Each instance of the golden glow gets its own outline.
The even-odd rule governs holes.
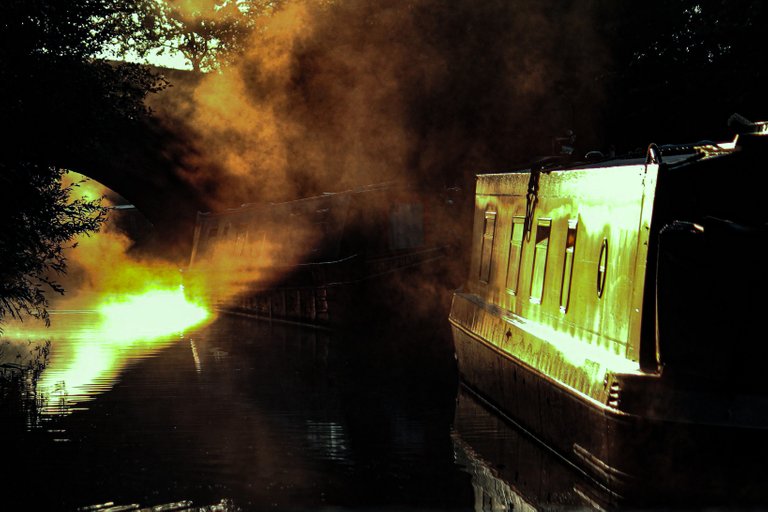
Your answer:
[[[201,324],[210,318],[210,312],[200,305],[191,302],[184,296],[183,287],[172,289],[154,289],[143,293],[108,299],[93,310],[84,310],[53,314],[52,328],[46,330],[15,328],[6,332],[8,336],[18,339],[49,338],[53,342],[50,360],[37,385],[37,391],[43,405],[41,412],[45,414],[59,414],[73,412],[78,404],[93,399],[95,395],[110,389],[130,362],[148,358],[183,337],[183,331]]]
[[[150,357],[178,340],[185,330],[201,324],[211,317],[207,308],[188,299],[181,283],[182,273],[177,265],[158,259],[136,259],[130,255],[131,240],[108,219],[100,232],[78,238],[78,247],[67,249],[69,275],[58,276],[68,293],[63,297],[52,297],[51,312],[51,328],[46,328],[35,322],[6,324],[4,337],[12,341],[14,349],[31,357],[36,341],[51,340],[50,359],[37,384],[36,391],[43,414],[71,413],[80,404],[111,388],[130,363]],[[72,195],[81,198],[91,199],[110,195],[110,191],[97,182],[90,180],[80,183],[85,177],[70,172],[63,180],[64,184],[79,183]]]
[[[71,198],[76,200],[93,201],[100,199],[107,206],[112,206],[105,196],[108,191],[104,186],[82,174],[72,171],[67,171],[62,177],[62,186],[73,186],[70,194]]]
[[[548,352],[557,354],[570,365],[580,368],[592,383],[602,383],[607,371],[618,373],[631,373],[639,371],[638,363],[630,360],[620,354],[616,354],[599,345],[588,343],[581,339],[546,325],[528,320],[516,315],[507,315],[502,318],[510,324],[534,336],[545,348],[540,349]],[[534,354],[529,354],[525,351],[515,352],[515,355],[534,367],[538,366],[533,358]],[[528,361],[525,356],[529,356]]]
[[[191,302],[184,296],[183,287],[173,290],[154,290],[141,294],[115,298],[98,307],[102,320],[99,331],[115,342],[151,339],[182,331],[187,328],[198,324],[209,318],[209,312],[202,306]]]

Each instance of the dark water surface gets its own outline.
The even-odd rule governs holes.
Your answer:
[[[458,510],[609,509],[629,505],[491,411],[484,402],[458,383],[451,339],[446,323],[406,327],[372,326],[363,332],[331,334],[304,328],[226,315],[181,335],[139,340],[105,328],[94,312],[61,312],[54,316],[48,365],[37,377],[15,382],[27,395],[14,395],[7,368],[0,371],[0,427],[5,465],[0,510],[153,510]],[[720,465],[703,457],[722,476],[722,488],[706,495],[717,498],[710,504],[768,503],[761,490],[745,501],[742,479],[725,482],[734,465]],[[654,503],[685,508],[689,498],[666,498]],[[21,330],[16,336],[35,338],[41,334]],[[8,345],[0,345],[0,355],[8,359]],[[748,471],[764,474],[760,463]],[[660,480],[679,476],[659,474]]]
[[[94,329],[92,314],[57,314],[49,364],[36,387],[37,408],[27,414],[25,427],[10,431],[5,437],[10,446],[5,460],[12,473],[4,501],[37,508],[66,509],[106,503],[152,506],[184,501],[203,506],[226,501],[235,510],[353,508],[468,510],[476,503],[470,473],[456,459],[453,425],[458,383],[447,330],[433,329],[424,332],[374,329],[365,333],[338,335],[225,315],[198,330],[150,342],[112,341]]]

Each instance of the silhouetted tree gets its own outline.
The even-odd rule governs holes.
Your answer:
[[[250,33],[257,28],[258,18],[270,14],[280,7],[281,0],[208,0],[192,2],[188,0],[157,0],[144,24],[150,28],[159,46],[159,54],[179,52],[188,60],[194,71],[206,71],[215,69],[243,50]]]
[[[62,291],[49,272],[64,272],[67,266],[62,250],[78,235],[96,230],[105,214],[98,203],[70,198],[71,187],[61,188],[60,178],[72,149],[94,147],[105,130],[113,130],[116,125],[131,123],[147,115],[143,100],[147,93],[163,86],[150,72],[140,66],[99,61],[95,56],[110,53],[117,54],[133,40],[138,48],[152,39],[145,37],[139,13],[145,4],[143,0],[84,0],[73,2],[66,0],[5,0],[0,5],[0,116],[5,132],[0,160],[0,317],[29,315],[46,318],[46,291]]]
[[[71,245],[74,238],[97,230],[104,218],[105,210],[98,201],[90,201],[70,198],[73,185],[65,187],[61,186],[61,177],[64,171],[29,163],[19,163],[8,165],[0,163],[0,197],[0,278],[0,320],[8,315],[17,319],[27,315],[48,320],[46,291],[51,290],[62,294],[64,290],[51,276],[66,272],[65,248]]]
[[[768,56],[763,50],[763,38],[768,25],[768,5],[758,0],[656,0],[649,2],[601,2],[599,23],[607,46],[611,52],[611,63],[600,78],[606,86],[606,132],[625,144],[650,140],[686,142],[690,139],[725,137],[729,135],[725,121],[731,113],[739,112],[753,119],[765,119],[768,114],[768,99],[762,85],[768,72]]]

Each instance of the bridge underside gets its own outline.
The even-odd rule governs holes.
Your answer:
[[[122,196],[139,210],[154,226],[153,235],[148,239],[151,245],[147,249],[169,258],[184,260],[189,257],[196,212],[210,208],[205,194],[182,177],[184,158],[187,150],[181,137],[163,127],[155,119],[148,119],[132,130],[106,135],[97,146],[86,151],[82,147],[72,151],[63,152],[65,157],[55,159],[58,166],[78,172],[99,182]]]
[[[33,162],[75,171],[100,182],[134,204],[155,227],[155,250],[160,254],[182,260],[188,259],[196,211],[210,209],[208,198],[217,185],[211,181],[219,174],[206,168],[207,181],[197,178],[204,173],[188,162],[196,161],[191,133],[183,123],[157,115],[146,116],[140,107],[146,90],[131,81],[131,71],[118,71],[122,67],[102,62],[88,64],[44,62],[39,65],[25,63],[23,79],[4,85],[10,87],[5,97],[17,99],[5,103],[3,110],[5,131],[1,158],[7,162]],[[194,89],[200,75],[174,70],[157,70],[174,84],[157,94],[151,94],[146,103],[163,101],[171,109]]]

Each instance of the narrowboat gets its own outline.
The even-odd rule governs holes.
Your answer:
[[[453,296],[450,321],[462,385],[478,395],[511,422],[532,435],[617,495],[642,497],[652,485],[654,496],[674,496],[684,484],[712,496],[733,491],[722,487],[728,472],[742,495],[764,495],[768,436],[768,383],[763,376],[768,353],[765,329],[768,229],[766,170],[768,162],[768,127],[757,122],[731,142],[649,146],[645,156],[561,166],[542,164],[516,172],[477,175],[471,260],[467,281]]]
[[[283,322],[304,324],[320,328],[334,328],[351,322],[378,307],[397,290],[400,279],[444,258],[450,244],[437,226],[445,224],[441,217],[452,202],[451,193],[427,194],[401,183],[390,182],[279,203],[248,204],[222,212],[198,214],[189,266],[186,281],[198,289],[191,294],[205,294],[210,302],[221,311]],[[393,285],[389,291],[382,285]]]

